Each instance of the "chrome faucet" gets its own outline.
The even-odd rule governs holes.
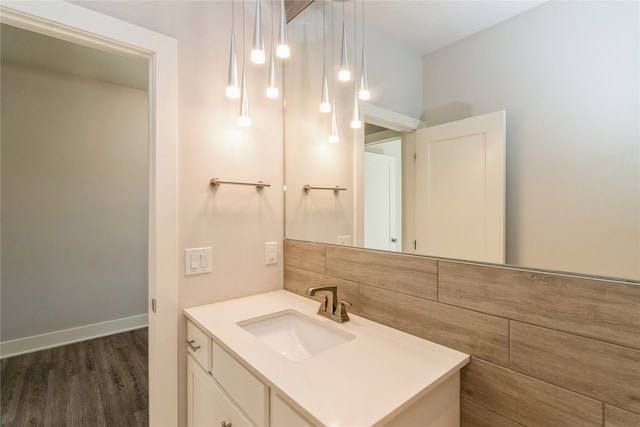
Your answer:
[[[320,315],[341,323],[349,321],[349,317],[346,310],[346,305],[352,305],[347,301],[337,299],[337,286],[320,286],[318,287],[314,287],[307,289],[306,294],[309,296],[314,296],[318,292],[330,292],[331,298],[324,294],[320,294],[323,298],[317,313]]]

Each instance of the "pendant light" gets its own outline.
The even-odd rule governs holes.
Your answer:
[[[330,112],[331,110],[331,104],[329,103],[328,86],[326,68],[326,64],[323,73],[322,94],[320,106],[319,108],[321,112]]]
[[[332,114],[331,121],[331,132],[328,138],[328,142],[334,144],[339,142],[336,114],[335,101],[335,78],[332,72],[332,105],[331,110]],[[333,71],[334,63],[334,54],[333,49],[334,43],[333,39],[334,31],[334,22],[333,3],[332,1],[331,14],[332,21],[331,24],[331,66]]]
[[[226,96],[232,99],[236,99],[240,97],[240,89],[238,85],[236,54],[235,33],[235,23],[234,4],[234,0],[232,0],[232,24],[231,35],[230,50],[229,61],[228,80],[228,84],[226,90]]]
[[[351,122],[351,128],[356,129],[358,129],[362,127],[362,122],[360,118],[360,112],[358,95],[357,91],[354,91],[354,114],[353,118]]]
[[[256,5],[256,12],[255,17],[254,28],[253,47],[251,53],[251,61],[257,64],[263,64],[265,61],[264,42],[262,36],[261,1],[257,0]]]
[[[280,0],[281,7],[280,10],[280,21],[279,36],[277,48],[277,56],[284,59],[290,57],[290,49],[288,44],[286,22],[286,11],[285,4],[284,0]]]
[[[331,128],[331,132],[328,138],[328,142],[330,143],[334,143],[334,144],[339,142],[339,139],[337,127],[336,113],[335,106],[335,96],[333,96],[332,101],[332,111]]]
[[[370,93],[368,83],[367,68],[365,48],[365,27],[364,4],[364,0],[362,2],[362,57],[360,90],[358,96],[360,100],[366,100],[370,99]]]
[[[329,102],[328,88],[326,60],[326,11],[326,1],[322,0],[323,8],[323,27],[324,31],[323,42],[323,70],[322,85],[321,100],[319,108],[321,112],[331,112],[331,105]]]
[[[273,6],[271,9],[271,21],[272,25],[271,30],[271,48],[270,57],[269,78],[269,82],[268,86],[266,90],[266,97],[273,99],[278,98],[279,92],[277,85],[277,81],[275,64],[274,51],[275,47],[273,30],[274,26],[273,17]]]
[[[342,33],[342,44],[341,61],[338,76],[339,81],[349,81],[351,77],[350,72],[348,66],[348,61],[347,44],[345,30],[345,10],[344,1],[342,2],[343,10]]]
[[[351,122],[351,128],[358,129],[362,127],[362,122],[360,118],[360,113],[358,93],[357,84],[354,78],[354,83],[353,87],[354,91],[354,113],[353,118]],[[355,0],[354,1],[354,46],[357,46],[357,23],[356,14],[357,6]],[[356,74],[357,68],[357,60],[354,54],[354,75]]]
[[[248,127],[252,124],[249,116],[249,109],[247,95],[246,75],[245,70],[245,36],[244,38],[245,30],[245,25],[244,0],[243,1],[243,22],[242,29],[243,37],[242,35],[243,56],[242,79],[241,96],[240,113],[237,120],[239,126]]]

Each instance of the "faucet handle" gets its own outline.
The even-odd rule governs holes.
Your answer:
[[[346,306],[351,306],[352,304],[351,302],[344,300],[338,300],[338,305],[336,310],[336,314],[339,316],[345,317],[347,321],[348,320],[348,316],[346,308]]]
[[[316,294],[310,295],[311,298],[320,301],[321,305],[319,309],[319,310],[326,311],[327,306],[328,302],[328,297],[327,295],[318,293],[319,294]]]

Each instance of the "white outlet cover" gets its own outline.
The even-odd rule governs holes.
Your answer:
[[[272,265],[278,263],[278,242],[265,242],[265,247],[264,258],[265,265]]]
[[[342,236],[337,236],[337,244],[341,245],[350,246],[352,245],[352,242],[351,235],[346,235]]]

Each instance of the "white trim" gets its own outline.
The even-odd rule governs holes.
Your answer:
[[[177,41],[172,38],[64,1],[57,0],[36,2],[4,0],[0,6],[0,22],[122,55],[137,57],[148,61],[150,74],[149,96],[150,100],[149,122],[150,148],[149,241],[148,251],[149,263],[149,276],[148,298],[157,300],[155,313],[149,312],[149,423],[153,426],[177,426],[178,422],[178,306],[177,283],[178,279],[177,214]]]
[[[145,314],[135,316],[67,329],[4,342],[0,342],[0,359],[74,343],[146,327],[148,323],[148,316]]]
[[[403,133],[403,155],[405,159],[403,163],[403,204],[402,210],[403,214],[403,233],[402,238],[403,246],[407,246],[409,242],[404,231],[410,228],[405,222],[410,210],[406,208],[405,201],[412,201],[412,196],[406,194],[405,187],[413,170],[411,162],[411,168],[407,168],[406,157],[408,150],[413,150],[411,143],[414,138],[407,142],[407,136],[414,131],[425,126],[423,121],[369,103],[363,102],[360,105],[365,122]],[[354,246],[364,247],[364,190],[364,154],[365,138],[361,132],[360,140],[356,140],[354,146],[354,193],[355,201],[354,216],[355,232]]]
[[[362,102],[360,106],[365,122],[400,132],[410,132],[425,126],[424,122],[418,119],[411,117],[380,107],[376,105]]]

